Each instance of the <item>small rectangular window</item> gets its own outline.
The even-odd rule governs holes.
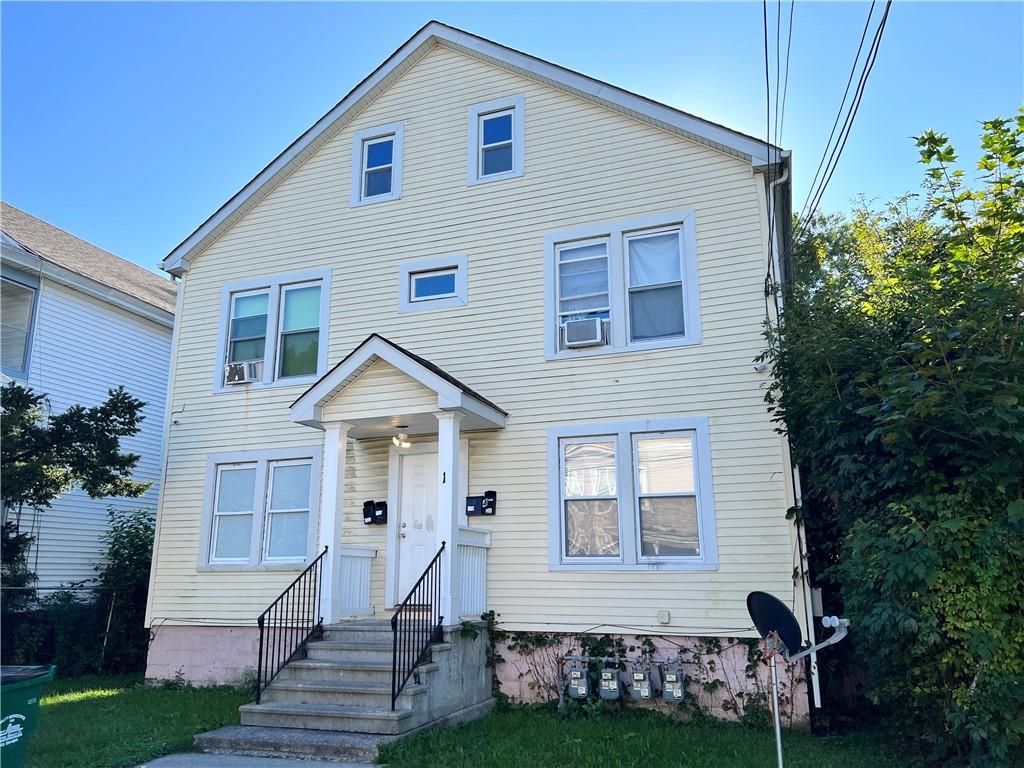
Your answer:
[[[3,277],[0,281],[0,337],[0,367],[12,375],[22,375],[27,373],[34,303],[35,299],[35,290],[23,284]]]
[[[417,273],[413,273],[410,277],[411,283],[410,289],[412,301],[419,301],[449,297],[457,295],[456,285],[457,269],[443,269]]]
[[[321,285],[288,286],[282,289],[282,304],[279,355],[279,378],[314,375],[317,371],[321,302]]]
[[[399,307],[400,312],[423,311],[452,308],[465,305],[468,297],[467,278],[468,258],[466,254],[459,254],[403,264],[400,268]]]
[[[214,508],[210,562],[243,562],[249,560],[251,548],[253,520],[255,512],[255,498],[256,464],[222,466],[218,468]]]
[[[563,441],[562,453],[565,553],[566,557],[618,557],[620,552],[619,537],[618,505],[616,491],[616,455],[614,438],[596,439],[585,441]]]
[[[513,96],[469,107],[469,159],[468,180],[470,184],[509,178],[523,175],[525,146],[524,139],[524,97]]]
[[[269,298],[269,292],[259,292],[233,295],[229,337],[228,362],[263,361],[265,354]]]
[[[481,153],[480,162],[481,176],[485,176],[511,172],[514,166],[513,119],[513,109],[480,116]]]
[[[363,198],[367,199],[372,197],[391,194],[392,188],[392,179],[394,140],[393,135],[387,137],[365,141],[364,145],[363,173],[364,177],[363,188]]]
[[[356,131],[353,139],[352,162],[351,205],[355,206],[399,199],[401,195],[404,131],[404,123],[394,123]]]
[[[306,556],[309,530],[311,466],[310,462],[274,462],[270,464],[270,473],[264,553],[267,560],[302,559]]]

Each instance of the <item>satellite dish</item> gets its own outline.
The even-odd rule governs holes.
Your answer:
[[[772,632],[776,633],[784,645],[788,654],[794,654],[800,650],[802,643],[802,634],[799,624],[791,611],[780,599],[766,592],[756,591],[748,595],[746,601],[749,614],[754,624],[762,638],[767,638]]]
[[[846,636],[850,623],[847,619],[833,616],[823,617],[823,627],[835,629],[834,633],[824,641],[802,650],[802,632],[800,626],[792,612],[780,599],[766,592],[755,591],[748,594],[746,601],[748,612],[760,635],[765,639],[770,673],[777,761],[778,768],[783,768],[783,758],[779,701],[779,683],[775,656],[778,651],[789,663],[841,641]],[[781,641],[783,648],[776,648]]]

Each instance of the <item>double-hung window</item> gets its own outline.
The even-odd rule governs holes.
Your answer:
[[[314,524],[311,518],[317,503],[319,475],[319,451],[314,449],[291,449],[280,452],[247,452],[240,454],[220,454],[209,457],[206,514],[200,566],[247,568],[301,563],[308,559],[313,547]]]
[[[225,286],[223,304],[224,319],[219,345],[219,364],[215,377],[215,388],[219,391],[243,384],[259,386],[274,384],[308,383],[324,373],[326,362],[326,332],[330,286],[330,270],[317,270],[312,272],[243,281]]]
[[[545,239],[549,304],[547,312],[546,356],[550,359],[640,349],[682,346],[701,342],[701,328],[693,211],[681,211],[618,223],[594,225],[548,235]]]
[[[468,182],[473,184],[524,175],[524,96],[514,96],[474,105],[469,108],[469,161]]]
[[[549,429],[550,517],[550,562],[552,569],[697,570],[717,568],[717,556],[707,419],[691,418],[562,427]]]
[[[25,378],[28,374],[32,332],[36,295],[36,289],[24,282],[13,280],[3,276],[0,280],[0,352],[3,373],[14,378]]]
[[[353,142],[352,163],[351,206],[399,199],[401,197],[403,161],[404,123],[393,123],[387,125],[356,131]]]

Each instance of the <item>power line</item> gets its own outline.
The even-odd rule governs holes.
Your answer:
[[[872,0],[867,19],[865,23],[852,67],[835,120],[820,161],[810,186],[808,194],[801,209],[799,220],[804,221],[804,214],[813,192],[821,174],[840,120],[843,114],[843,110],[855,75],[870,24],[876,0]]]
[[[830,166],[810,210],[808,218],[813,217],[836,168],[849,136],[866,88],[867,81],[875,63],[891,6],[893,0],[887,0],[886,7],[872,42],[858,86],[854,99],[851,103],[851,108],[843,127],[845,133],[841,132],[841,142],[837,143],[833,161],[830,157]]]

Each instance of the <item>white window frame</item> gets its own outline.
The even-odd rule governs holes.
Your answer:
[[[273,557],[269,554],[272,517],[276,514],[285,514],[301,512],[307,513],[307,540],[313,528],[313,510],[311,506],[305,508],[271,509],[270,504],[273,494],[273,486],[275,474],[272,470],[276,467],[310,465],[310,485],[309,504],[312,504],[313,490],[312,486],[320,479],[313,475],[312,458],[301,458],[299,459],[269,459],[266,466],[267,490],[264,514],[264,528],[261,549],[261,558],[263,563],[274,563],[305,562],[311,551],[308,541],[305,556],[299,557]]]
[[[466,305],[468,301],[468,254],[463,253],[447,256],[410,262],[401,265],[399,277],[399,311],[403,313],[454,308]],[[435,297],[413,298],[413,278],[424,273],[455,273],[455,293]]]
[[[402,195],[402,187],[404,147],[404,122],[397,122],[359,130],[354,133],[352,151],[352,161],[350,207],[355,207],[400,199]],[[367,171],[366,164],[367,146],[388,138],[393,140],[391,189],[389,193],[370,196],[364,196],[364,178]]]
[[[234,571],[301,570],[315,554],[316,536],[319,525],[321,468],[321,446],[208,454],[205,479],[202,521],[197,566],[198,571]],[[270,464],[310,463],[310,501],[306,552],[302,558],[278,558],[268,559],[265,555],[269,532]],[[248,556],[243,559],[217,559],[212,557],[216,522],[215,508],[221,470],[243,465],[256,468],[252,532]]]
[[[211,521],[209,537],[206,543],[208,558],[210,565],[245,564],[250,561],[254,537],[256,537],[258,517],[256,502],[260,480],[260,465],[252,460],[247,462],[228,462],[220,463],[215,466],[212,487],[213,497],[210,506]],[[221,484],[221,477],[225,471],[245,469],[253,469],[255,473],[254,482],[254,495],[251,507],[248,511],[221,513],[216,510]],[[214,556],[215,547],[221,519],[225,517],[237,517],[247,515],[252,519],[250,532],[249,555],[241,558],[218,558]]]
[[[713,571],[718,569],[717,533],[712,480],[709,419],[705,416],[670,418],[607,423],[563,425],[548,429],[549,571]],[[640,545],[638,485],[634,446],[636,437],[654,437],[687,432],[693,436],[694,475],[699,549],[697,556],[641,556]],[[616,445],[617,508],[619,513],[620,557],[569,557],[565,555],[565,527],[562,465],[563,446],[569,442],[606,442],[612,438]]]
[[[701,309],[696,250],[695,213],[693,209],[684,209],[625,220],[587,225],[572,229],[548,233],[545,238],[545,360],[555,360],[646,350],[691,346],[702,343]],[[629,341],[629,285],[627,240],[632,237],[664,233],[678,228],[680,235],[680,251],[684,320],[684,335],[653,339]],[[604,240],[608,242],[610,319],[608,344],[574,349],[559,349],[559,309],[558,250],[562,247],[569,247]]]
[[[468,111],[468,159],[467,184],[473,185],[523,176],[525,169],[525,97],[521,95],[515,95],[469,106]],[[511,170],[497,174],[482,175],[483,134],[482,123],[484,118],[511,111],[512,117],[512,134],[513,166]]]
[[[327,268],[297,273],[290,273],[242,280],[226,284],[222,290],[220,327],[218,332],[216,365],[214,370],[213,391],[219,393],[241,390],[251,387],[308,386],[318,380],[326,371],[331,289],[331,270]],[[321,285],[317,369],[312,375],[278,377],[281,330],[283,319],[283,297],[287,289]],[[266,342],[261,380],[246,384],[225,384],[225,366],[227,362],[229,328],[235,296],[269,292]]]
[[[28,379],[31,369],[31,364],[37,313],[39,304],[40,287],[38,278],[28,275],[23,275],[20,271],[10,270],[5,266],[1,278],[31,291],[32,297],[22,367],[18,369],[11,367],[4,367],[1,373],[14,379],[24,380]]]

